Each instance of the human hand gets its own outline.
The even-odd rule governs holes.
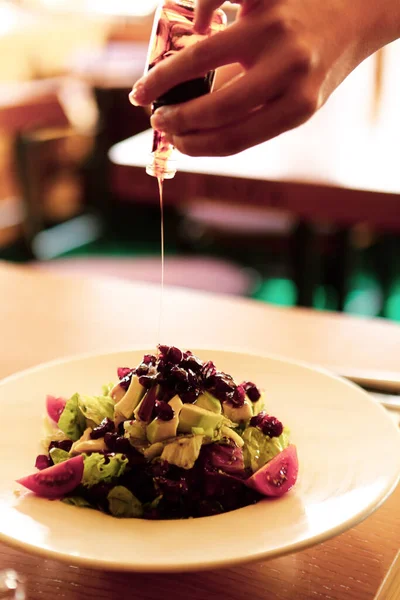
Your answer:
[[[172,144],[182,152],[194,156],[230,155],[272,138],[307,121],[326,101],[330,95],[349,73],[370,54],[399,35],[400,15],[399,0],[375,0],[367,5],[363,0],[243,0],[237,21],[225,30],[163,61],[137,82],[130,96],[132,102],[141,105],[149,104],[180,82],[192,79],[224,65],[240,64],[240,72],[215,92],[179,105],[161,107],[154,114],[151,121],[153,127],[166,133]],[[199,32],[207,28],[213,11],[221,4],[221,0],[198,0],[195,27]]]

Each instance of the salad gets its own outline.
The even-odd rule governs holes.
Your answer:
[[[89,396],[76,393],[69,399],[47,396],[46,434],[42,442],[44,451],[36,457],[36,473],[20,478],[17,482],[41,497],[60,500],[72,505],[97,509],[117,517],[156,519],[200,517],[227,512],[259,501],[266,496],[281,496],[291,489],[297,480],[298,466],[296,447],[289,442],[289,431],[276,417],[268,413],[264,393],[254,383],[246,381],[239,384],[228,374],[218,370],[212,361],[204,362],[192,353],[173,346],[159,345],[155,355],[145,355],[137,367],[118,368],[118,384],[105,385],[101,395]]]

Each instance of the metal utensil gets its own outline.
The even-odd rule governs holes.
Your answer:
[[[359,385],[365,389],[387,394],[400,394],[400,374],[398,373],[378,371],[360,371],[344,369],[340,369],[340,371],[336,371],[338,375],[351,381]]]
[[[385,407],[394,411],[400,411],[400,376],[395,374],[375,373],[358,373],[351,371],[343,371],[342,369],[338,375],[358,385],[373,396],[375,400]]]
[[[365,390],[370,392],[372,397],[386,408],[393,410],[400,411],[400,395],[393,395],[369,391],[371,390]]]
[[[396,556],[381,586],[376,595],[374,600],[398,600],[400,591],[400,550]]]

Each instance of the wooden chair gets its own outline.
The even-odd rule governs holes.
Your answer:
[[[29,236],[28,232],[32,227],[33,208],[26,202],[27,198],[22,192],[22,187],[18,175],[14,151],[17,139],[32,129],[37,130],[44,127],[59,126],[64,127],[68,125],[68,120],[58,94],[59,86],[59,80],[46,80],[3,84],[0,84],[0,136],[1,140],[0,173],[0,193],[2,197],[0,201],[0,242],[2,257],[17,256],[21,258],[29,258],[32,254],[28,240]]]

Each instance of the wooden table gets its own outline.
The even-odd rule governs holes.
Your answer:
[[[400,531],[400,487],[373,516],[357,527],[328,542],[294,555],[244,567],[197,574],[171,575],[134,575],[99,572],[40,559],[0,545],[0,568],[14,567],[28,578],[28,599],[54,600],[58,595],[62,600],[131,598],[137,600],[167,599],[218,600],[222,597],[231,600],[373,600],[399,547]],[[128,283],[110,279],[70,279],[0,264],[0,321],[2,325],[2,341],[0,357],[0,377],[43,361],[78,352],[101,351],[130,346],[154,345],[157,338],[157,318],[159,306],[159,287],[150,285]],[[250,301],[169,288],[165,290],[163,341],[191,347],[234,346],[261,352],[271,352],[333,368],[376,369],[400,372],[400,327],[385,321],[371,321],[298,309],[281,309]]]

